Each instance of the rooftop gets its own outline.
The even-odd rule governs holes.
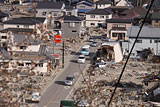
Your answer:
[[[133,21],[133,19],[109,19],[105,21],[107,21],[107,23],[132,23]]]
[[[59,19],[64,19],[64,21],[72,21],[81,22],[83,20],[81,18],[74,16],[70,16],[66,15],[58,18]]]
[[[156,27],[158,28],[154,27],[152,27],[144,26],[141,31],[141,32],[139,36],[139,38],[154,39],[160,39],[160,35],[159,37],[160,32],[160,28]],[[128,29],[128,34],[127,35],[131,38],[135,38],[136,37],[138,32],[140,28],[139,26],[132,26],[132,27]]]
[[[90,14],[99,15],[108,15],[113,14],[111,13],[113,12],[108,9],[94,9],[92,10],[87,12],[86,14]]]
[[[106,4],[111,4],[113,3],[109,0],[100,0],[96,2],[97,5]]]
[[[7,31],[18,32],[33,32],[33,29],[21,28],[6,28],[8,29],[4,29],[0,31],[0,32],[5,33],[9,32]]]
[[[53,2],[49,1],[51,2],[47,1],[48,2],[44,1],[46,2],[38,2],[38,4],[36,8],[39,9],[61,9],[63,4],[63,2]]]
[[[39,17],[22,17],[20,18],[14,18],[10,20],[3,22],[5,24],[18,24],[31,25],[42,23],[45,21],[45,18]]]
[[[86,1],[82,1],[78,3],[75,5],[83,4],[89,6],[93,6],[93,3]]]

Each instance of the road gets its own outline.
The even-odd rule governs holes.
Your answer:
[[[64,85],[64,81],[67,75],[74,74],[75,76],[75,82],[79,79],[81,74],[79,68],[79,64],[76,62],[80,53],[81,52],[74,52],[72,55],[71,59],[68,65],[61,74],[56,77],[56,78],[46,90],[43,95],[42,94],[41,101],[36,105],[33,106],[36,107],[60,107],[60,101],[66,98],[71,91],[73,87],[74,86],[66,86]],[[90,59],[93,55],[95,52],[96,47],[93,47],[91,48],[91,52],[90,56],[87,56],[87,62],[84,64],[80,64],[80,68],[82,72],[83,71],[87,65],[88,64],[90,63]]]

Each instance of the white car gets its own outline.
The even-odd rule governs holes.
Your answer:
[[[103,59],[101,62],[96,63],[96,65],[100,68],[106,68],[107,65],[105,61],[104,63]]]
[[[78,58],[78,63],[85,63],[86,60],[84,55],[80,55]]]
[[[75,78],[74,75],[69,75],[66,77],[65,84],[65,85],[70,86],[72,86],[74,83]]]
[[[39,102],[41,98],[41,96],[39,92],[36,92],[32,94],[32,101],[35,102]]]

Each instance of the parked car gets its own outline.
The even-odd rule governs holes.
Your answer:
[[[38,104],[39,100],[40,102],[41,96],[39,92],[36,92],[32,94],[32,100],[33,102],[37,102]]]
[[[85,60],[85,55],[80,55],[78,58],[78,63],[85,63],[86,59]]]
[[[105,63],[102,59],[101,62],[97,62],[96,65],[97,67],[102,68],[106,68],[107,65],[106,62]]]
[[[92,37],[90,37],[89,40],[89,42],[94,42],[96,40]]]
[[[94,47],[98,46],[97,45],[97,42],[92,42],[91,46]]]
[[[88,100],[84,100],[84,99],[78,103],[78,107],[89,107],[89,103],[86,101]]]
[[[74,75],[69,75],[66,77],[65,84],[65,85],[72,86],[74,83],[75,78]]]

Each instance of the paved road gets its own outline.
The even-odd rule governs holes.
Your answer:
[[[71,59],[68,65],[64,70],[55,80],[47,89],[41,98],[41,100],[38,105],[33,105],[36,107],[36,106],[39,107],[60,107],[60,100],[62,100],[66,98],[71,91],[71,88],[72,90],[73,86],[66,86],[64,85],[64,81],[67,75],[74,74],[75,76],[75,81],[77,81],[80,76],[81,75],[79,70],[79,66],[76,61],[77,61],[79,53],[80,52],[74,52],[72,56],[72,61]],[[94,53],[96,48],[95,47],[93,48],[92,46],[91,51],[91,55],[86,58],[88,59],[86,63],[87,64],[80,64],[81,71],[83,71],[87,65],[88,63],[89,65],[90,60],[89,60],[90,58],[88,57],[92,57]]]

